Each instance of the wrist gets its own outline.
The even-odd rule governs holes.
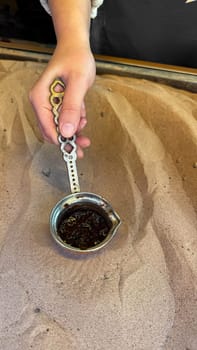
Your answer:
[[[79,31],[75,29],[71,29],[73,30],[66,30],[57,37],[57,46],[61,48],[68,49],[66,50],[77,48],[91,49],[90,48],[89,33],[85,31],[85,32]]]

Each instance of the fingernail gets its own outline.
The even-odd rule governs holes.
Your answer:
[[[74,125],[70,123],[66,123],[61,127],[61,131],[60,129],[62,135],[65,137],[69,137],[73,136],[74,132],[75,128],[74,130]]]

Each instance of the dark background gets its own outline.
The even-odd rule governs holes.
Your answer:
[[[0,41],[10,41],[10,39],[24,40],[38,42],[38,43],[53,44],[56,42],[51,16],[47,14],[40,4],[39,0],[0,0]]]
[[[121,0],[105,0],[103,6],[99,7],[98,16],[92,22],[90,36],[91,47],[94,54],[98,54],[135,59],[187,67],[197,68],[197,36],[196,1],[186,7],[184,1],[176,0],[167,0],[161,3],[160,1],[153,12],[150,3],[155,4],[155,0],[144,1],[142,5],[138,2],[133,0],[134,6],[130,12],[130,0],[123,2],[124,6],[121,5]],[[47,14],[41,5],[39,0],[0,0],[0,41],[11,42],[15,40],[20,40],[39,43],[54,47],[56,40],[53,26],[51,16]],[[140,17],[140,21],[135,19]]]

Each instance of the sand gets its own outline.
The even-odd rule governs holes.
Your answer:
[[[57,247],[49,232],[49,214],[56,202],[69,193],[67,173],[58,147],[43,142],[38,129],[34,115],[28,100],[28,91],[43,69],[45,64],[26,62],[1,61],[0,66],[1,133],[0,202],[1,207],[0,226],[0,350],[63,350],[132,350],[197,350],[197,186],[197,95],[170,87],[144,80],[111,76],[98,76],[86,99],[88,118],[87,134],[91,137],[92,143],[83,160],[78,161],[79,177],[82,191],[89,191],[102,195],[111,203],[122,219],[122,224],[116,236],[105,249],[91,256],[78,257],[67,254]]]

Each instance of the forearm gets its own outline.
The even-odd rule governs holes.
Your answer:
[[[56,35],[58,44],[69,45],[69,44],[73,45],[85,45],[89,46],[89,31],[90,23],[91,1],[89,0],[49,0],[48,2],[52,16]]]

